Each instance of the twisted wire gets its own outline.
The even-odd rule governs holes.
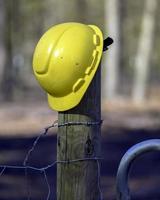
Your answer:
[[[62,124],[58,124],[58,122],[56,121],[51,125],[45,128],[44,127],[44,132],[39,135],[34,141],[31,147],[28,151],[25,157],[22,165],[0,165],[0,169],[1,167],[2,169],[0,172],[0,176],[2,176],[7,168],[12,169],[16,169],[25,170],[25,176],[27,176],[27,170],[29,169],[43,173],[44,179],[45,180],[48,191],[46,200],[49,200],[51,193],[51,189],[46,172],[46,170],[56,165],[57,164],[69,164],[77,162],[90,161],[96,161],[97,165],[97,180],[98,188],[100,196],[100,200],[102,200],[102,193],[100,183],[100,165],[99,161],[103,159],[99,157],[89,157],[76,159],[70,160],[57,160],[53,162],[52,163],[42,167],[37,167],[30,165],[28,165],[28,161],[37,144],[41,138],[43,136],[47,135],[47,134],[49,130],[50,129],[54,127],[58,127],[74,125],[82,125],[91,126],[100,125],[102,124],[102,120],[99,121],[93,122],[67,122]],[[28,187],[27,186],[28,194],[27,199],[30,200],[30,191]],[[28,185],[28,181],[27,179],[27,183]]]
[[[35,140],[32,145],[32,146],[27,153],[23,162],[23,164],[25,167],[31,154],[34,150],[38,142],[41,138],[41,137],[46,135],[48,133],[49,129],[50,129],[57,126],[57,121],[56,121],[51,125],[49,126],[44,128],[44,132],[41,133]]]

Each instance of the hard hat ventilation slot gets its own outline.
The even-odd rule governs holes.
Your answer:
[[[99,52],[95,50],[94,53],[94,58],[92,62],[91,66],[92,70],[96,65],[97,61],[98,63],[98,58]]]
[[[74,91],[72,92],[75,92],[80,89],[80,87],[84,84],[85,80],[82,78],[78,79],[78,80],[74,85],[72,90]]]
[[[100,44],[100,37],[99,36],[95,34],[93,37],[93,43],[97,46],[101,45]]]
[[[92,69],[92,67],[88,67],[85,72],[86,75],[89,75],[91,73]]]

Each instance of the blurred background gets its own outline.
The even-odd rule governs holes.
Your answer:
[[[104,159],[102,166],[102,188],[104,195],[104,199],[115,199],[115,183],[116,173],[120,159],[127,149],[138,142],[151,138],[160,138],[160,132],[160,30],[160,1],[158,0],[87,0],[72,0],[68,1],[62,0],[0,0],[0,116],[0,164],[22,164],[25,156],[36,136],[47,126],[57,119],[57,113],[51,110],[48,106],[46,95],[39,86],[33,75],[32,66],[32,58],[35,46],[44,32],[54,25],[65,22],[80,22],[88,24],[96,24],[103,32],[104,38],[109,36],[114,39],[114,43],[110,46],[108,51],[104,52],[101,65],[102,71],[102,117],[104,121],[102,128],[102,152]],[[160,168],[159,156],[158,153],[150,153],[135,161],[131,174],[130,185],[133,195],[133,199],[157,200],[160,199],[160,192],[158,186],[160,182],[159,172]],[[13,170],[6,170],[6,173],[0,177],[0,200],[19,200],[27,199],[28,193],[28,188],[26,179],[23,171]],[[51,162],[56,159],[56,129],[50,135],[41,140],[30,162],[34,165],[41,166]],[[42,177],[32,171],[28,175],[31,199],[44,199],[48,193]],[[55,188],[55,180],[56,169],[52,169],[48,173],[49,180],[52,188]],[[52,200],[56,189],[53,189],[51,194]]]

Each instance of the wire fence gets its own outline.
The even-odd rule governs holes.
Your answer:
[[[86,126],[95,125],[100,125],[102,122],[102,120],[98,122],[69,122],[62,124],[58,124],[58,123],[57,119],[53,124],[43,129],[45,130],[40,134],[38,136],[34,141],[31,147],[28,151],[22,163],[22,165],[0,165],[1,170],[0,173],[0,177],[4,174],[6,169],[13,169],[24,170],[25,174],[26,181],[27,185],[27,200],[31,200],[30,189],[28,179],[28,170],[30,169],[39,173],[43,174],[43,175],[48,192],[47,193],[46,200],[52,199],[51,198],[51,186],[48,180],[47,174],[46,171],[51,168],[58,164],[71,164],[77,162],[93,161],[96,162],[97,166],[97,183],[100,196],[100,199],[97,200],[103,200],[101,187],[100,180],[100,160],[103,158],[96,157],[92,157],[80,158],[72,160],[56,160],[49,164],[42,167],[37,167],[30,165],[28,161],[35,149],[38,143],[42,137],[47,135],[50,129],[54,128],[55,127],[59,127],[69,125],[88,125]],[[52,198],[56,200],[56,193],[54,198]]]

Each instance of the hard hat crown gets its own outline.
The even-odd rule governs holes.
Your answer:
[[[33,61],[33,67],[35,75],[41,86],[46,90],[49,95],[49,102],[52,108],[58,110],[64,110],[69,109],[73,107],[78,104],[87,88],[98,66],[102,52],[103,40],[102,35],[99,29],[94,26],[90,26],[78,23],[64,23],[51,28],[43,35],[38,44],[35,50]]]

